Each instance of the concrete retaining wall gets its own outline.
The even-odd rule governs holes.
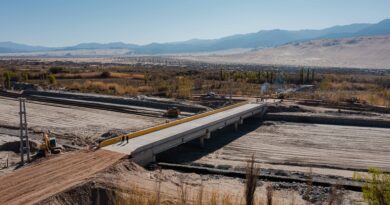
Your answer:
[[[265,116],[265,120],[274,121],[281,121],[292,122],[305,123],[328,124],[337,125],[354,126],[369,127],[390,128],[390,121],[382,120],[362,119],[358,119],[338,117],[313,116],[298,116],[294,115],[282,114],[267,113]]]
[[[130,105],[144,107],[159,109],[163,109],[165,110],[173,106],[179,108],[181,111],[186,112],[196,113],[201,112],[206,110],[206,108],[187,105],[182,104],[173,102],[157,102],[140,100],[128,98],[112,97],[107,96],[89,95],[75,94],[67,92],[53,92],[43,91],[27,90],[23,92],[23,97],[36,96],[47,97],[60,98],[73,99],[89,101],[98,102],[109,103],[123,105]]]

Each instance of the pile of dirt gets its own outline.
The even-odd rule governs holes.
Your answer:
[[[146,170],[138,165],[126,159],[123,159],[111,166],[98,173],[82,183],[78,184],[45,199],[36,204],[59,204],[80,205],[89,204],[93,205],[98,204],[106,204],[111,205],[117,204],[121,201],[124,194],[131,192],[132,189],[135,188],[134,184],[128,183],[120,183],[122,182],[126,182],[126,178],[130,175],[146,174]]]
[[[103,184],[97,183],[93,181],[89,181],[78,185],[69,189],[65,190],[65,191],[50,197],[36,204],[43,204],[41,205],[48,204],[76,205],[91,204],[104,204],[111,205],[117,204],[117,192],[112,188],[108,187]]]
[[[20,153],[20,142],[18,141],[13,141],[9,142],[5,142],[4,144],[0,145],[0,151],[9,151],[17,153]],[[38,143],[30,140],[29,142],[30,144],[30,152],[36,152],[38,147]]]

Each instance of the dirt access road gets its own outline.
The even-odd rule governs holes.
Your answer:
[[[121,154],[103,150],[99,150],[97,151],[81,151],[64,154],[47,160],[42,161],[20,169],[12,173],[0,177],[0,204],[6,204],[10,205],[15,204],[32,204],[36,203],[75,185],[87,179],[96,173],[112,165],[125,156]]]

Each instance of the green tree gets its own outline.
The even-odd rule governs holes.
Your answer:
[[[55,74],[63,72],[63,68],[61,67],[51,67],[50,69],[49,67],[49,72],[53,74]]]
[[[300,76],[300,83],[303,84],[304,84],[304,70],[305,69],[301,68],[299,76]]]
[[[49,84],[53,85],[57,83],[56,78],[53,74],[50,74],[48,77]]]
[[[274,77],[274,73],[272,70],[270,73],[270,79],[269,83],[272,84],[275,76]]]
[[[4,74],[4,85],[6,89],[10,89],[11,87],[11,73],[8,71],[7,70]]]
[[[144,75],[144,84],[147,85],[149,84],[147,83],[151,80],[151,76],[150,76],[149,72],[145,72]]]
[[[311,75],[311,81],[314,82],[315,76],[314,70],[313,68]]]
[[[179,98],[190,98],[192,94],[193,81],[190,78],[186,77],[178,77],[178,92],[177,94]]]
[[[353,178],[358,181],[363,181],[364,183],[363,188],[362,186],[364,200],[370,205],[389,205],[390,203],[390,174],[385,173],[381,170],[376,168],[369,168],[368,172],[369,173],[365,175],[354,173],[354,174]]]
[[[310,69],[307,69],[306,78],[306,83],[309,83],[310,81]]]
[[[262,75],[261,71],[258,71],[257,76],[257,83],[261,83],[262,81]]]
[[[29,76],[28,73],[22,73],[22,80],[26,82],[29,80]]]

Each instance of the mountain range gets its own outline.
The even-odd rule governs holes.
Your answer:
[[[390,35],[383,35],[379,36],[373,36],[330,39],[320,39],[301,42],[294,42],[275,47],[260,49],[253,49],[245,52],[219,55],[205,55],[181,54],[178,59],[204,62],[216,64],[230,63],[237,64],[250,64],[273,65],[307,66],[322,67],[355,68],[365,68],[390,69]]]
[[[129,50],[124,53],[129,55],[136,54],[145,54],[149,55],[162,54],[187,53],[206,52],[211,52],[243,48],[247,49],[268,48],[282,45],[293,42],[300,42],[319,39],[331,39],[370,36],[390,35],[390,19],[386,19],[378,23],[374,24],[365,23],[331,27],[320,30],[303,30],[293,31],[276,29],[274,30],[263,30],[255,33],[241,34],[229,36],[217,39],[201,40],[203,39],[194,39],[180,42],[162,43],[153,43],[146,45],[127,44],[120,42],[116,42],[104,44],[100,43],[84,43],[68,47],[55,47],[32,46],[10,42],[0,42],[0,53],[23,53],[38,52],[61,51],[112,49],[124,49]]]

